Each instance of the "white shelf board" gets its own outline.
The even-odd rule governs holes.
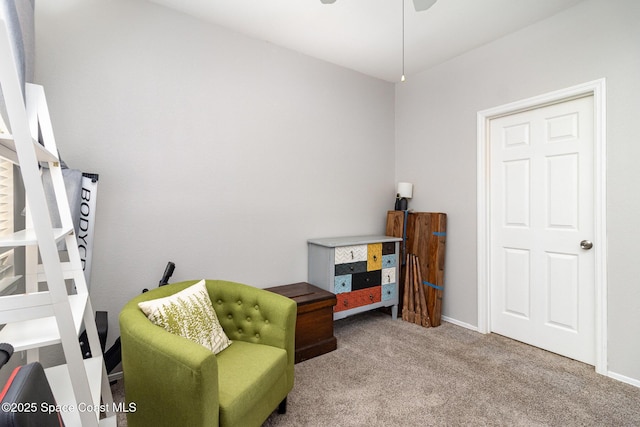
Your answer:
[[[19,162],[16,152],[8,147],[4,144],[4,139],[2,139],[2,135],[0,135],[0,157],[1,157],[17,165]]]
[[[53,307],[51,303],[51,294],[47,291],[31,292],[7,295],[0,297],[0,324],[15,323],[37,318],[53,316]]]
[[[10,248],[23,246],[34,245],[38,243],[37,237],[34,229],[24,229],[0,238],[0,247]],[[73,231],[73,228],[66,229],[60,228],[54,228],[53,230],[55,241],[58,242],[64,238],[67,235]]]
[[[60,343],[60,334],[57,322],[55,316],[50,316],[6,324],[4,328],[0,331],[0,342],[6,342],[11,344],[16,352],[39,347]],[[89,294],[69,295],[69,302],[73,317],[77,335],[79,334],[88,297]]]
[[[60,413],[66,426],[81,426],[80,419],[79,410],[88,405],[100,405],[103,362],[102,356],[97,356],[83,360],[87,374],[89,385],[91,392],[91,402],[80,402],[76,401],[69,372],[68,365],[65,364],[45,369],[45,373],[52,390],[57,405],[61,406],[66,405],[73,410]],[[83,403],[83,405],[79,407],[79,403]]]
[[[9,270],[13,268],[13,265],[9,263],[2,265],[0,265],[0,274],[2,274]],[[0,262],[1,264],[1,260]]]
[[[22,276],[18,275],[20,276],[17,276],[7,277],[0,280],[0,296],[12,292],[15,288],[14,284],[16,286],[17,282]]]
[[[17,156],[14,137],[10,134],[4,133],[0,133],[0,155],[10,161],[16,164],[19,164]],[[59,160],[57,155],[49,151],[41,144],[36,141],[32,141],[38,161],[45,162],[58,162]]]
[[[62,270],[64,280],[65,279],[74,279],[78,273],[85,274],[81,267],[77,268],[70,262],[62,262],[60,263]],[[40,264],[37,267],[37,278],[39,282],[46,281],[46,274],[44,270],[44,265]]]

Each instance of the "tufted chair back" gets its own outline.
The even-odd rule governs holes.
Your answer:
[[[287,353],[290,358],[291,379],[293,380],[293,365],[295,357],[294,338],[286,328],[288,313],[279,309],[280,305],[274,304],[280,296],[269,291],[255,292],[256,288],[233,282],[218,280],[207,280],[206,284],[212,304],[220,322],[228,337],[233,341],[242,341],[273,346],[277,346],[284,342],[285,346],[294,350]],[[187,283],[192,284],[197,281]]]

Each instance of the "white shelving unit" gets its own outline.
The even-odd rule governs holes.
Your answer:
[[[38,348],[61,343],[66,363],[45,369],[46,374],[58,405],[67,405],[61,413],[65,426],[117,426],[110,387],[103,359],[85,277],[83,272],[52,128],[43,88],[27,83],[23,93],[12,53],[6,23],[0,18],[0,83],[8,118],[8,127],[0,118],[0,155],[19,166],[27,201],[27,228],[0,238],[0,252],[19,247],[25,247],[25,292],[0,297],[0,341],[11,343],[16,351],[26,351],[28,363],[39,359]],[[49,168],[61,224],[53,227],[41,175],[41,165]],[[78,340],[82,328],[86,329],[92,357],[84,360]],[[20,278],[13,278],[0,286],[11,287]],[[64,251],[59,250],[59,242],[64,242]]]

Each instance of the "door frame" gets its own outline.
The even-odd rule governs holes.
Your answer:
[[[606,193],[606,82],[604,78],[477,112],[477,260],[478,332],[487,334],[491,332],[490,312],[490,285],[491,279],[490,238],[491,234],[489,146],[489,121],[496,118],[570,100],[580,97],[592,95],[594,100],[594,214],[595,266],[595,299],[595,371],[607,376],[607,272]]]

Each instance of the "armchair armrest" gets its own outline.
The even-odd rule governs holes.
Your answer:
[[[119,317],[122,347],[122,362],[125,375],[125,393],[128,404],[135,404],[136,411],[128,413],[128,423],[129,427],[142,426],[183,425],[217,425],[219,414],[218,389],[218,369],[215,355],[203,346],[168,332],[162,328],[151,323],[138,307],[138,302],[167,296],[180,290],[167,285],[153,290],[136,297],[125,305]],[[175,408],[186,408],[176,412]]]

